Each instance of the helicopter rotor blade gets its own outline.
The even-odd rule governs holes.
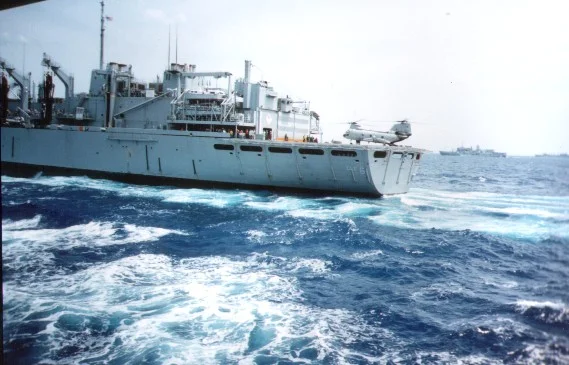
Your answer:
[[[412,125],[426,125],[433,126],[437,124],[425,122],[410,121],[407,117],[402,119],[396,120],[389,120],[391,121],[385,120],[381,120],[367,121],[370,123],[383,123],[387,124],[404,123],[402,122],[408,123]]]
[[[357,119],[359,120],[348,122],[337,122],[332,124],[358,124],[360,122],[366,120],[364,119]]]

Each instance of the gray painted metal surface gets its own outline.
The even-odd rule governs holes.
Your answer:
[[[94,127],[86,131],[77,127],[65,126],[54,129],[2,128],[1,146],[2,150],[2,162],[20,163],[29,165],[59,167],[74,169],[146,176],[157,176],[192,180],[306,189],[327,190],[375,195],[406,193],[410,182],[418,167],[420,150],[407,147],[359,146],[248,140],[236,138],[218,138],[203,136],[190,136],[188,132],[133,130],[126,128],[114,128],[104,131]],[[374,158],[376,151],[386,151],[386,157]],[[222,145],[224,149],[216,149],[214,145]],[[291,148],[291,153],[281,151]]]

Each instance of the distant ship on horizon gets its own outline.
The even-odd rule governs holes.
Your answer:
[[[569,154],[567,153],[553,154],[549,154],[546,153],[542,154],[536,154],[535,157],[565,157],[565,158],[569,157]]]
[[[459,147],[455,150],[449,151],[442,151],[444,150],[439,151],[440,155],[447,156],[465,156],[463,155],[472,156],[495,157],[507,157],[507,154],[504,152],[497,152],[492,149],[481,149],[478,145],[475,149],[471,147]]]

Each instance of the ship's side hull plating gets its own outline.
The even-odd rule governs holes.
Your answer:
[[[63,126],[63,129],[33,129],[3,127],[1,139],[2,166],[25,166],[40,171],[44,169],[56,169],[110,177],[127,177],[138,182],[162,180],[205,186],[209,183],[227,187],[234,186],[269,187],[304,190],[331,191],[349,194],[359,194],[375,196],[404,193],[408,191],[410,182],[418,167],[421,151],[410,147],[364,146],[300,143],[197,136],[184,132],[113,128],[107,129]]]

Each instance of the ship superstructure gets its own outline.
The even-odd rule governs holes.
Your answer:
[[[288,97],[280,97],[267,81],[251,82],[249,77],[252,63],[245,60],[245,77],[232,84],[232,74],[228,72],[197,72],[195,65],[173,63],[163,74],[163,80],[149,83],[141,82],[134,77],[131,65],[110,62],[105,69],[92,71],[89,92],[76,95],[69,94],[73,91],[73,78],[66,73],[45,53],[42,63],[48,70],[43,81],[39,86],[39,103],[22,105],[18,110],[30,110],[22,116],[35,126],[51,123],[51,118],[47,118],[46,109],[53,109],[56,124],[90,127],[156,129],[201,132],[223,132],[228,136],[251,138],[261,138],[275,140],[301,141],[310,136],[321,138],[319,115],[309,109],[309,102]],[[53,76],[59,78],[65,86],[66,96],[63,102],[55,104],[52,96]]]

